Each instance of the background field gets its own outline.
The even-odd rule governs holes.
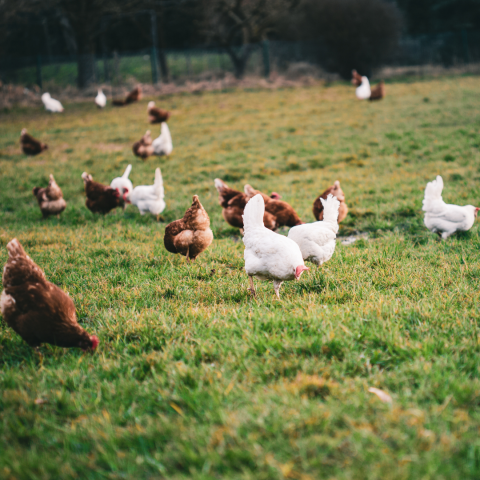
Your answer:
[[[143,163],[131,154],[131,144],[147,130],[146,100],[124,109],[97,111],[93,103],[67,104],[64,115],[50,115],[39,108],[0,114],[0,266],[6,261],[5,244],[16,235],[50,280],[66,289],[74,299],[81,324],[101,338],[96,355],[46,346],[36,353],[2,322],[0,326],[0,479],[130,478],[207,479],[471,479],[480,477],[480,394],[478,304],[480,266],[478,226],[443,243],[423,227],[421,205],[425,183],[442,173],[445,201],[479,205],[480,89],[477,78],[465,77],[387,86],[387,98],[379,103],[356,102],[352,86],[341,85],[278,91],[237,91],[157,98],[158,105],[174,112],[169,123],[175,150],[170,158],[152,158]],[[258,301],[247,296],[241,237],[223,221],[213,180],[216,176],[241,189],[247,182],[260,189],[280,192],[305,221],[312,221],[312,200],[336,179],[341,180],[351,210],[339,233],[369,232],[369,239],[338,246],[334,256],[324,267],[314,267],[297,282],[286,283],[277,302],[271,284],[258,284]],[[215,238],[211,248],[189,267],[184,258],[167,253],[162,243],[165,223],[157,224],[151,216],[140,216],[134,207],[99,218],[85,208],[81,173],[86,170],[104,184],[121,173],[131,162],[133,185],[152,183],[155,166],[162,168],[167,206],[164,215],[167,222],[181,217],[196,193],[209,213]],[[53,172],[69,205],[61,218],[42,221],[31,187],[44,184]],[[49,144],[50,150],[32,160],[19,152],[19,134],[22,127]],[[373,385],[392,395],[393,405],[384,404],[366,390]]]

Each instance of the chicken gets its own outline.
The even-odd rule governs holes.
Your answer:
[[[152,142],[153,152],[156,155],[160,156],[165,155],[167,156],[171,154],[173,150],[172,138],[167,123],[163,122],[161,124],[161,132],[159,136]]]
[[[48,145],[37,140],[28,133],[26,128],[23,128],[21,132],[20,142],[23,152],[27,155],[33,156],[38,154],[47,149],[48,149]]]
[[[102,89],[98,89],[98,92],[96,97],[95,98],[95,104],[96,104],[98,108],[103,108],[105,107],[107,102],[107,98],[103,92]]]
[[[386,94],[385,89],[385,85],[384,81],[381,81],[377,86],[372,89],[371,90],[371,94],[369,100],[371,101],[380,100],[384,98]]]
[[[82,179],[84,180],[84,184],[86,196],[86,207],[93,213],[98,213],[105,214],[118,206],[120,201],[120,194],[119,190],[97,182],[94,182],[92,176],[84,172],[82,175]]]
[[[276,192],[272,192],[270,195],[270,198],[274,199],[279,200],[283,197],[282,196]]]
[[[219,202],[222,207],[222,214],[227,223],[236,228],[239,228],[243,234],[243,212],[248,199],[247,195],[245,193],[231,189],[222,180],[217,178],[214,181],[216,187],[219,194]],[[276,223],[275,218],[272,214],[265,212],[263,221],[266,228],[272,230],[276,230]]]
[[[323,221],[295,226],[288,232],[288,237],[294,241],[299,245],[304,260],[309,261],[317,265],[321,265],[330,259],[334,252],[336,243],[335,240],[339,227],[337,222],[339,211],[340,202],[332,194],[328,194],[327,200],[320,199],[323,205]]]
[[[55,181],[54,177],[50,173],[48,188],[35,187],[33,190],[33,194],[37,199],[39,206],[44,218],[46,218],[50,215],[55,215],[59,216],[66,208],[66,201],[64,200],[62,191]]]
[[[301,251],[296,242],[291,239],[265,228],[263,221],[265,206],[264,200],[261,194],[256,194],[246,205],[243,217],[244,223],[244,235],[243,240],[245,247],[244,257],[245,261],[245,270],[249,277],[250,286],[249,291],[256,297],[253,277],[263,280],[273,280],[275,293],[279,299],[279,290],[283,282],[300,278],[302,272],[309,269],[304,264]]]
[[[140,141],[135,142],[132,148],[134,155],[139,157],[145,159],[152,155],[153,155],[154,151],[152,145],[151,131],[147,130],[145,134]]]
[[[445,203],[442,198],[443,180],[441,176],[437,176],[435,180],[427,184],[425,191],[425,196],[423,202],[423,211],[425,211],[424,223],[428,229],[437,234],[444,240],[457,231],[468,231],[474,224],[479,208],[471,205],[459,206]]]
[[[95,335],[89,335],[77,322],[74,303],[68,294],[55,285],[47,281],[44,273],[26,253],[18,240],[15,238],[7,244],[8,258],[4,268],[2,280],[4,289],[0,298],[0,309],[6,324],[22,337],[25,342],[32,347],[37,347],[44,343],[66,348],[80,348],[85,351],[94,351],[100,342]]]
[[[117,99],[118,100],[113,100],[112,104],[115,106],[124,106],[135,102],[141,100],[142,96],[143,98],[141,86],[137,86],[136,88],[129,93],[125,99],[121,100]]]
[[[52,98],[50,94],[51,93],[45,92],[47,93],[42,94],[41,99],[44,105],[46,110],[55,113],[62,112],[65,110],[64,109],[61,103],[57,100]]]
[[[148,130],[141,140],[135,143],[132,148],[135,155],[145,159],[152,155],[162,156],[163,155],[169,156],[173,150],[172,138],[167,124],[164,121],[161,125],[161,134],[152,142],[150,129]]]
[[[191,260],[195,260],[199,255],[209,247],[213,240],[213,233],[210,227],[210,221],[209,216],[200,202],[198,196],[194,194],[192,205],[186,212],[183,218],[175,221],[166,226],[164,241],[167,252],[176,253],[186,256],[187,263]]]
[[[152,124],[167,122],[170,116],[170,112],[159,108],[155,107],[155,102],[151,101],[150,101],[147,106],[147,110],[149,117],[149,122]]]
[[[340,183],[337,179],[334,184],[325,190],[322,195],[316,198],[313,205],[313,214],[317,221],[323,220],[323,204],[320,199],[326,199],[330,193],[340,201],[339,213],[338,218],[338,223],[344,220],[348,212],[348,208],[345,202],[345,196],[340,186]]]
[[[132,169],[132,165],[130,163],[126,168],[122,176],[114,178],[111,182],[110,186],[114,189],[118,189],[122,197],[125,193],[133,191],[133,187],[132,183],[129,179],[129,175]]]
[[[369,81],[366,76],[360,76],[356,70],[352,70],[352,84],[356,86],[356,94],[357,98],[362,100],[365,99],[369,99],[371,94],[371,90]]]
[[[155,180],[153,185],[147,186],[138,186],[123,195],[124,202],[134,204],[139,210],[142,215],[149,212],[156,216],[158,221],[162,212],[165,208],[163,181],[160,168],[155,169]]]
[[[264,200],[265,206],[265,210],[275,218],[275,222],[276,228],[287,226],[291,227],[303,224],[303,223],[293,208],[286,202],[270,197],[265,194],[254,189],[248,183],[243,188],[249,199],[258,194],[260,194]]]

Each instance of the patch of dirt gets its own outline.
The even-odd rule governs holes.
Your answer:
[[[369,236],[369,234],[365,232],[361,233],[362,232],[355,232],[355,234],[349,236],[343,237],[337,237],[337,241],[344,245],[350,245],[360,239],[364,239],[367,240]]]

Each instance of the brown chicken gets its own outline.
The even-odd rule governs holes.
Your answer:
[[[345,196],[340,186],[340,183],[337,179],[334,184],[325,190],[323,194],[316,198],[313,205],[313,214],[317,221],[323,220],[323,206],[320,198],[326,200],[328,195],[331,194],[339,200],[340,202],[338,218],[338,223],[340,223],[346,216],[348,212],[348,208],[345,202]]]
[[[40,154],[44,150],[48,149],[48,145],[37,140],[28,133],[26,128],[23,128],[21,132],[20,142],[22,150],[26,155],[30,155],[32,156]]]
[[[170,117],[170,112],[159,108],[155,107],[155,102],[151,101],[148,103],[147,110],[148,114],[150,123],[153,124],[165,122],[167,122]]]
[[[381,81],[377,86],[371,89],[371,95],[369,99],[371,101],[380,100],[384,98],[386,93],[385,90],[385,85],[384,81]]]
[[[164,243],[167,250],[172,253],[178,253],[187,257],[187,264],[190,260],[195,260],[198,255],[208,248],[213,240],[213,233],[210,227],[210,220],[208,215],[199,200],[197,195],[194,195],[192,205],[186,212],[183,218],[175,221],[166,226],[164,239]]]
[[[22,339],[32,347],[37,347],[44,343],[66,348],[78,347],[85,351],[94,351],[100,342],[96,336],[88,334],[77,322],[74,303],[68,294],[55,285],[47,281],[44,273],[26,253],[18,240],[15,238],[7,244],[8,258],[4,268],[2,280],[4,289],[0,298],[0,309],[6,324],[22,337]]]
[[[143,96],[141,86],[137,86],[136,88],[129,93],[125,99],[120,100],[118,99],[112,101],[113,105],[118,106],[124,106],[138,101],[142,99]]]
[[[33,190],[33,194],[37,199],[37,200],[44,219],[51,215],[58,215],[64,211],[66,207],[66,203],[63,197],[62,191],[55,181],[54,177],[50,173],[48,188],[35,187]]]
[[[229,188],[221,179],[216,179],[214,180],[219,196],[219,202],[223,209],[222,214],[227,223],[236,228],[240,228],[243,234],[243,214],[245,206],[248,200],[248,197],[245,193]],[[276,224],[275,217],[271,214],[265,211],[264,218],[264,223],[265,227],[271,230],[276,230]]]
[[[108,185],[104,185],[98,182],[94,182],[92,176],[84,172],[82,175],[82,179],[84,180],[84,184],[86,196],[86,206],[91,212],[105,214],[120,205],[120,193],[118,188],[114,189]]]
[[[134,155],[139,157],[145,160],[150,156],[154,154],[154,150],[152,144],[151,132],[148,129],[144,136],[139,141],[135,142],[132,148]]]
[[[357,87],[361,85],[362,83],[362,77],[356,70],[352,70],[352,78],[351,83],[355,86]]]
[[[281,200],[269,196],[255,189],[248,184],[243,187],[248,200],[257,194],[261,194],[265,203],[265,210],[275,218],[276,228],[287,226],[291,227],[303,224],[303,223],[293,208],[287,203]]]

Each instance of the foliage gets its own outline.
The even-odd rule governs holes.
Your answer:
[[[67,103],[64,115],[49,115],[39,107],[0,114],[0,266],[6,261],[5,244],[16,235],[50,280],[67,290],[75,302],[81,323],[102,340],[95,356],[44,346],[36,353],[0,320],[0,478],[10,479],[231,478],[253,479],[471,479],[480,477],[480,394],[478,309],[480,236],[477,222],[472,231],[441,242],[423,227],[421,205],[425,183],[441,173],[445,181],[445,201],[479,204],[480,92],[476,77],[387,85],[387,98],[380,103],[356,102],[352,86],[340,85],[271,91],[238,91],[164,97],[155,101],[173,112],[170,124],[175,150],[170,158],[153,158],[144,163],[133,156],[130,147],[146,130],[146,99],[121,111],[110,108],[98,112],[93,103]],[[259,284],[257,302],[248,296],[241,238],[223,221],[212,179],[228,177],[235,189],[247,182],[265,191],[275,190],[295,207],[304,221],[312,221],[313,198],[339,178],[351,209],[339,235],[368,231],[370,237],[348,245],[339,244],[331,261],[282,287],[282,301],[276,301],[271,284]],[[85,169],[106,184],[130,163],[134,164],[131,177],[135,185],[152,183],[155,166],[162,167],[167,201],[166,222],[179,218],[197,193],[210,215],[215,238],[211,248],[191,266],[162,247],[165,224],[157,224],[151,216],[140,216],[132,206],[100,219],[85,208],[81,174]],[[45,184],[52,171],[69,204],[61,218],[42,221],[31,187]],[[50,149],[34,159],[21,155],[17,138],[22,127],[49,144]],[[393,405],[383,404],[367,388],[376,386],[392,395]],[[295,161],[302,170],[286,168]]]

